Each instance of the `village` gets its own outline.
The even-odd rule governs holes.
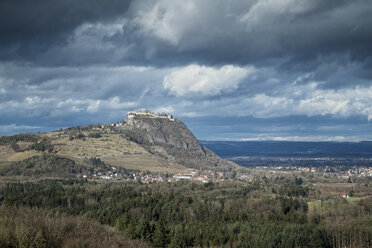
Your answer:
[[[123,168],[111,167],[109,165],[107,170],[98,169],[94,169],[92,173],[86,173],[80,176],[85,179],[107,180],[126,181],[146,183],[167,182],[171,183],[176,182],[183,180],[190,181],[205,183],[212,182],[221,182],[225,180],[234,180],[231,178],[227,177],[224,172],[217,172],[209,170],[200,170],[190,169],[183,173],[171,174],[165,173],[152,173],[148,171],[139,171],[127,170]],[[253,178],[245,174],[240,175],[233,179],[239,180],[250,180]]]
[[[333,176],[340,178],[347,179],[350,177],[363,177],[372,176],[372,167],[356,166],[333,166],[315,167],[293,166],[277,166],[273,167],[265,166],[256,166],[255,169],[266,170],[267,172],[276,173],[283,172],[292,173],[294,172],[302,174],[311,173],[315,175],[328,177]]]
[[[102,180],[108,180],[127,181],[147,183],[166,182],[172,183],[184,180],[204,183],[213,182],[220,182],[230,180],[252,181],[257,177],[249,173],[238,173],[233,176],[229,176],[224,172],[219,171],[203,170],[189,169],[184,173],[178,173],[174,174],[168,173],[152,173],[149,171],[139,171],[129,170],[119,167],[112,167],[108,166],[108,169],[104,170],[100,169],[101,170],[96,169],[91,173],[86,173],[80,176],[83,178]],[[357,167],[357,166],[349,168],[335,167],[320,167],[284,166],[269,167],[265,166],[258,166],[252,169],[256,172],[266,173],[266,175],[292,174],[294,173],[305,176],[310,175],[326,177],[334,177],[347,180],[353,178],[372,177],[372,168],[368,167]]]

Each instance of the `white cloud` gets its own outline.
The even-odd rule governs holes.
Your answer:
[[[73,112],[78,112],[85,111],[85,110],[92,113],[97,112],[101,110],[122,110],[133,107],[137,106],[139,104],[136,102],[129,102],[123,101],[117,96],[111,98],[106,100],[86,99],[68,99],[65,101],[58,102],[56,105],[57,108],[69,109]]]
[[[122,110],[124,109],[136,107],[138,104],[139,103],[132,101],[133,102],[129,102],[121,101],[120,97],[116,96],[108,100],[104,101],[102,101],[103,105],[106,109],[120,110],[121,108]]]
[[[196,4],[192,1],[175,1],[159,0],[161,1],[156,1],[154,5],[149,5],[149,2],[145,1],[141,3],[137,3],[136,10],[136,17],[132,21],[134,25],[138,25],[141,29],[143,33],[157,37],[157,38],[165,41],[172,45],[177,45],[183,34],[188,27],[192,27],[195,23],[194,21],[198,10]]]
[[[169,113],[173,114],[175,111],[173,107],[171,106],[162,106],[164,107],[159,107],[154,109],[154,112],[159,113]]]
[[[246,106],[250,106],[245,112],[245,114],[263,118],[270,117],[277,117],[295,115],[305,115],[309,116],[324,115],[330,115],[338,117],[347,117],[359,115],[366,116],[370,121],[372,118],[372,107],[370,107],[372,100],[372,87],[359,87],[352,89],[329,90],[317,89],[317,83],[300,86],[296,85],[288,85],[280,96],[272,96],[265,94],[258,94],[251,98],[245,99],[243,105]]]
[[[314,82],[304,85],[288,84],[279,81],[277,86],[272,86],[272,90],[266,92],[253,94],[249,96],[244,94],[212,99],[202,99],[198,101],[181,101],[174,104],[173,107],[179,116],[191,117],[212,116],[252,116],[258,118],[272,118],[292,116],[322,116],[329,115],[338,118],[349,118],[355,116],[360,116],[372,121],[372,86],[340,89],[336,90],[324,89],[319,88],[319,83]],[[188,92],[185,90],[180,93]]]
[[[177,95],[180,96],[196,93],[203,95],[217,95],[224,91],[227,92],[235,90],[243,79],[256,71],[254,67],[239,67],[231,65],[226,65],[220,68],[216,68],[197,65],[190,65],[185,67],[177,69],[164,77],[163,82],[163,87],[168,90]]]
[[[87,110],[89,112],[93,112],[91,113],[96,112],[97,112],[99,108],[101,101],[99,100],[97,100],[88,105]]]
[[[253,25],[260,24],[267,22],[267,21],[272,22],[272,20],[281,17],[286,18],[290,18],[293,16],[300,14],[305,13],[313,7],[313,2],[306,0],[258,0],[240,20],[241,21],[248,24],[251,28]]]
[[[41,100],[40,101],[40,97],[36,96],[34,97],[26,97],[25,99],[25,103],[26,101],[27,105],[32,105],[39,104]]]
[[[74,38],[76,42],[88,42],[97,41],[97,38],[101,40],[108,37],[111,37],[118,34],[122,34],[124,26],[127,22],[127,20],[123,18],[119,18],[111,22],[105,23],[85,23],[77,27],[74,31]]]

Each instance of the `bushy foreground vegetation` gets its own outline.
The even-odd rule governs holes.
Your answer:
[[[148,247],[147,244],[141,241],[134,241],[127,238],[120,232],[112,228],[102,225],[98,222],[80,217],[64,216],[56,216],[52,214],[47,214],[43,211],[38,210],[25,207],[17,208],[9,208],[2,206],[0,209],[0,247],[8,248],[15,247],[31,247],[35,248],[58,247],[95,247],[99,248],[106,247]]]
[[[146,185],[130,183],[105,183],[83,180],[47,180],[32,182],[4,182],[0,189],[0,201],[3,206],[21,208],[25,207],[40,208],[50,213],[82,216],[116,228],[128,237],[149,242],[156,247],[346,247],[372,247],[372,199],[366,198],[355,201],[348,201],[344,199],[330,199],[318,205],[317,192],[310,186],[299,185],[299,179],[288,180],[279,184],[265,180],[250,183],[244,182],[227,182],[215,184],[211,183],[203,184],[184,182],[174,184],[162,183]],[[88,229],[93,222],[84,222]]]

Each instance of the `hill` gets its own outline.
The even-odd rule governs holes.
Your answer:
[[[35,173],[39,175],[63,175],[67,177],[77,174],[81,174],[92,169],[89,159],[97,158],[110,168],[114,166],[131,170],[146,171],[161,173],[180,173],[185,172],[189,169],[211,169],[221,171],[231,170],[237,168],[236,164],[223,160],[206,148],[202,146],[182,121],[166,115],[157,115],[150,112],[137,111],[129,113],[124,121],[119,123],[89,125],[69,128],[48,133],[36,134],[23,134],[0,137],[0,163],[3,167],[0,172],[5,175],[18,175],[22,176]]]
[[[218,168],[222,170],[228,170],[234,168],[234,164],[221,159],[208,149],[200,144],[200,143],[182,121],[172,118],[171,116],[163,115],[158,116],[150,113],[146,115],[142,112],[131,113],[127,115],[125,124],[119,130],[124,133],[124,137],[141,145],[148,151],[151,153],[182,165],[188,168],[201,169],[211,169]]]

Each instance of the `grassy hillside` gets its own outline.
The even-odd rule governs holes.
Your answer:
[[[98,157],[103,161],[111,165],[122,167],[129,169],[143,170],[167,172],[177,172],[185,170],[186,168],[176,163],[173,163],[150,153],[140,145],[126,139],[119,134],[111,133],[102,133],[101,137],[95,138],[89,136],[90,132],[81,132],[85,137],[83,138],[70,140],[69,136],[67,134],[53,133],[47,135],[52,139],[52,143],[54,146],[54,153],[60,155],[76,159],[81,160],[87,157]]]
[[[62,157],[68,158],[81,165],[86,158],[94,157],[98,157],[107,164],[128,169],[156,172],[164,172],[172,173],[183,172],[187,168],[177,163],[155,155],[148,152],[145,148],[138,144],[125,138],[121,134],[110,132],[102,132],[96,135],[98,133],[89,130],[76,132],[73,128],[73,131],[69,130],[58,131],[44,134],[33,135],[33,142],[23,141],[16,137],[3,139],[4,140],[0,145],[0,166],[7,166],[15,162],[26,161],[22,163],[28,163],[28,159],[35,156],[42,155],[43,153],[56,155]],[[73,136],[72,133],[78,133]]]

